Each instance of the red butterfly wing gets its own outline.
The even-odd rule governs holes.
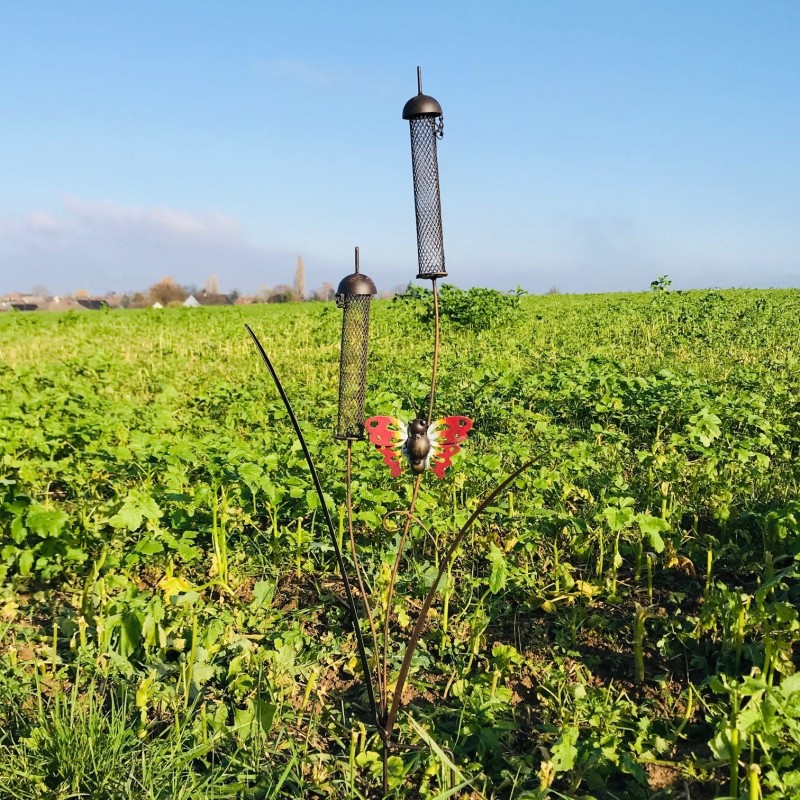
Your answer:
[[[459,444],[466,440],[467,436],[473,425],[473,421],[465,416],[450,416],[436,421],[437,431],[437,442],[443,444]]]
[[[460,445],[466,440],[467,436],[473,425],[472,419],[462,416],[451,416],[437,420],[432,426],[433,432],[428,434],[433,446],[434,456],[431,469],[438,478],[442,479],[446,469],[452,464],[452,458],[460,449]]]
[[[399,419],[386,416],[374,416],[365,421],[365,427],[369,441],[378,448],[382,455],[385,463],[390,469],[392,477],[399,477],[402,471],[401,448],[407,437],[405,431],[405,426]]]

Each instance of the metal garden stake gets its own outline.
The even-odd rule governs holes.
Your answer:
[[[369,624],[374,665],[370,663],[363,638],[356,601],[350,587],[348,572],[314,463],[289,401],[269,358],[251,328],[247,327],[283,399],[307,461],[331,538],[355,635],[370,707],[383,749],[383,797],[388,793],[388,752],[392,749],[420,750],[420,746],[397,743],[393,734],[413,656],[443,576],[469,529],[491,502],[539,458],[534,458],[515,470],[481,500],[465,524],[453,534],[406,643],[401,665],[393,683],[389,675],[389,649],[392,615],[392,599],[410,527],[414,523],[427,530],[414,512],[425,473],[432,472],[441,480],[471,429],[473,422],[465,416],[433,417],[440,342],[440,321],[437,279],[446,276],[443,244],[437,146],[443,132],[442,109],[435,99],[422,93],[420,68],[417,69],[418,94],[405,103],[402,116],[410,125],[418,258],[418,279],[431,279],[434,314],[431,388],[419,417],[406,423],[394,417],[374,416],[364,421],[370,304],[376,288],[372,280],[360,272],[359,249],[355,248],[355,271],[340,282],[336,296],[337,305],[343,310],[339,378],[338,411],[334,437],[346,443],[346,504],[350,554],[360,597]],[[364,582],[354,535],[351,470],[353,443],[363,437],[364,429],[370,442],[378,448],[393,477],[400,477],[407,465],[414,482],[409,508],[390,511],[383,521],[396,514],[404,518],[390,579],[381,606],[383,619],[380,637]]]

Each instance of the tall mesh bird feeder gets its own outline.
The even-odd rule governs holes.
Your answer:
[[[421,69],[417,67],[418,93],[405,104],[402,114],[403,118],[409,121],[410,127],[414,192],[417,233],[419,279],[434,279],[446,276],[441,214],[440,188],[437,153],[437,140],[443,138],[443,115],[441,106],[433,97],[423,94],[421,84]]]
[[[374,282],[367,276],[360,273],[359,248],[355,247],[355,271],[341,280],[336,293],[336,303],[343,311],[340,359],[340,371],[338,413],[335,438],[347,441],[354,441],[364,437],[364,414],[370,306],[371,299],[377,292]]]

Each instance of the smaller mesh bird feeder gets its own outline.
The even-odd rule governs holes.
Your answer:
[[[364,433],[364,411],[366,388],[366,372],[368,345],[370,303],[377,290],[373,280],[360,273],[359,248],[355,247],[355,271],[341,280],[336,293],[336,305],[343,309],[342,334],[341,338],[338,412],[335,439],[350,441],[361,439]]]
[[[421,81],[421,69],[417,67],[418,93],[405,104],[402,115],[410,124],[413,178],[417,234],[419,279],[434,279],[446,276],[442,228],[440,192],[437,152],[437,139],[443,138],[443,113],[440,105],[433,97],[422,94]]]

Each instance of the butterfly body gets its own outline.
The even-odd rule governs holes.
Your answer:
[[[424,472],[428,465],[428,458],[431,453],[432,447],[428,434],[428,425],[424,420],[416,419],[411,421],[407,427],[407,438],[402,447],[402,451],[408,460],[411,470],[417,474]]]
[[[394,478],[402,474],[404,459],[413,473],[420,474],[430,468],[439,478],[443,478],[445,470],[452,464],[452,458],[459,450],[473,424],[466,416],[452,416],[435,420],[429,425],[425,420],[415,419],[406,424],[396,418],[384,416],[374,416],[364,422],[369,440],[379,449]]]

